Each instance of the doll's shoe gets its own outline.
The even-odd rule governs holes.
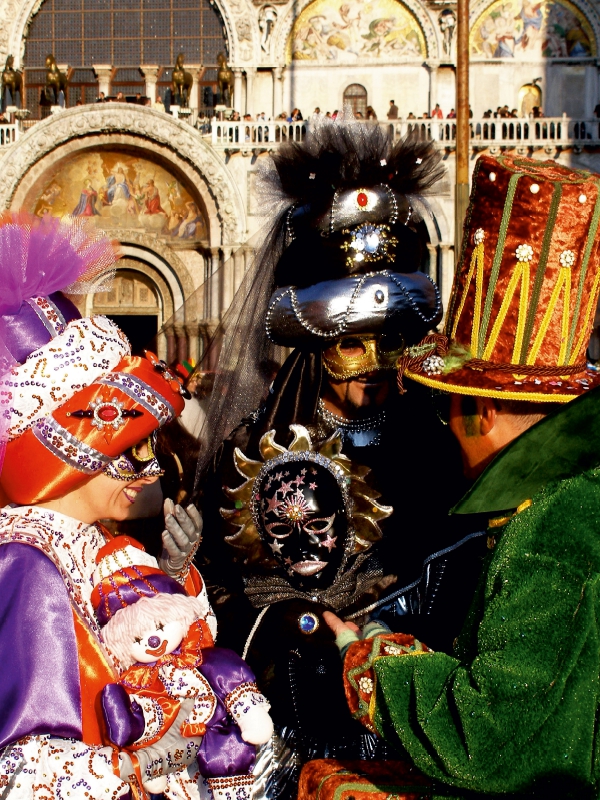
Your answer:
[[[240,776],[214,777],[208,779],[208,784],[213,796],[213,800],[251,800],[252,796],[252,788],[255,778],[251,775],[242,775]]]

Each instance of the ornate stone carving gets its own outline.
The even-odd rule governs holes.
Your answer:
[[[35,125],[0,158],[0,207],[9,207],[19,183],[26,172],[44,156],[60,145],[72,139],[93,134],[131,134],[149,139],[171,149],[193,166],[205,182],[215,200],[223,231],[223,243],[241,242],[244,228],[245,213],[243,201],[232,177],[217,154],[194,128],[165,114],[146,107],[135,106],[125,109],[120,105],[118,109],[110,104],[98,104],[98,106],[80,107],[67,110]]]

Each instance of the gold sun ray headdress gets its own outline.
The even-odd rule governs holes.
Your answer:
[[[365,478],[370,468],[355,464],[341,452],[342,443],[341,436],[337,432],[315,448],[308,430],[303,426],[294,424],[289,426],[295,438],[287,449],[274,440],[275,430],[267,431],[259,441],[259,449],[262,461],[249,459],[238,447],[234,452],[234,462],[237,470],[246,480],[237,488],[224,487],[225,494],[234,502],[234,509],[220,508],[220,514],[239,530],[225,538],[230,544],[246,551],[248,563],[269,558],[268,552],[263,545],[257,526],[258,514],[259,488],[268,474],[281,465],[294,461],[310,461],[322,466],[332,474],[341,490],[348,524],[354,536],[349,535],[348,539],[352,546],[348,556],[355,552],[365,551],[382,537],[380,522],[391,515],[393,509],[376,502],[380,494],[366,483]]]

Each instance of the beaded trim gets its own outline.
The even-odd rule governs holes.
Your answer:
[[[144,408],[156,418],[161,427],[175,417],[175,413],[173,407],[151,387],[143,381],[129,373],[113,372],[98,380],[98,383],[119,388],[124,393]]]
[[[65,429],[52,417],[47,417],[34,424],[32,432],[36,439],[54,455],[69,466],[89,475],[100,472],[113,458],[98,451],[76,438]]]
[[[407,289],[390,270],[375,271],[361,275],[353,292],[347,307],[336,327],[330,330],[322,330],[315,327],[302,318],[295,287],[290,286],[276,296],[271,302],[267,311],[266,320],[266,332],[268,337],[272,339],[271,321],[275,308],[285,297],[289,296],[293,312],[300,325],[310,333],[316,336],[329,339],[337,338],[345,332],[347,322],[357,297],[368,278],[383,276],[387,277],[397,286],[407,299],[412,310],[424,323],[429,324],[439,315],[442,307],[441,295],[438,288],[428,275],[422,275],[430,281],[435,291],[436,299],[436,306],[430,316],[425,316]]]
[[[385,424],[386,416],[385,410],[380,411],[377,415],[358,420],[350,420],[336,415],[326,408],[324,401],[320,398],[318,404],[318,415],[321,421],[344,431],[353,432],[362,432],[378,430]]]
[[[330,459],[318,453],[311,451],[286,451],[286,452],[266,462],[254,480],[252,497],[250,503],[250,512],[255,525],[260,531],[261,521],[259,503],[261,482],[277,467],[284,464],[297,461],[310,461],[320,465],[333,475],[339,487],[343,497],[344,505],[347,509],[350,501],[348,479],[342,468]]]
[[[48,297],[43,297],[39,296],[26,300],[27,304],[33,309],[53,338],[63,332],[66,326],[66,321],[59,309]]]
[[[224,704],[226,709],[229,714],[232,714],[232,707],[238,702],[248,693],[252,693],[263,696],[262,695],[255,682],[242,682],[224,698]]]
[[[240,775],[234,776],[207,778],[211,790],[220,790],[238,787],[252,786],[255,780],[253,775]]]

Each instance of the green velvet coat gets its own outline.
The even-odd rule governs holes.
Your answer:
[[[598,723],[600,703],[600,470],[588,467],[600,461],[600,393],[596,389],[535,426],[508,447],[492,464],[455,511],[459,513],[488,510],[495,516],[509,508],[507,524],[490,530],[490,548],[475,601],[452,656],[439,652],[415,657],[385,657],[376,661],[377,688],[372,718],[385,737],[401,745],[424,773],[450,786],[486,794],[528,792],[538,786],[541,796],[597,797],[600,774]],[[529,498],[530,507],[512,515],[512,510]]]

